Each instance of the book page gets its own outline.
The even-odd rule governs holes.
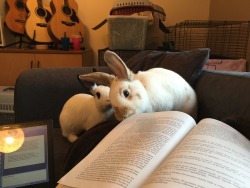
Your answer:
[[[157,187],[158,188],[164,187],[173,188],[177,187],[182,188],[198,187],[207,188],[250,188],[250,141],[235,130],[229,126],[216,120],[208,119],[204,119],[190,133],[184,140],[172,153],[145,185],[145,188]]]
[[[195,121],[188,115],[181,112],[159,112],[155,113],[146,113],[134,115],[124,120],[116,127],[96,146],[94,150],[75,167],[58,182],[61,184],[72,187],[92,187],[113,188],[140,187],[144,181],[148,179],[150,175],[159,165],[164,159],[182,139],[195,125]]]

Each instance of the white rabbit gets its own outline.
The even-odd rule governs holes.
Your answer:
[[[88,130],[96,125],[101,122],[106,120],[113,114],[113,110],[111,106],[109,98],[109,94],[110,88],[106,86],[101,86],[103,85],[98,86],[94,83],[91,85],[87,85],[85,81],[84,85],[88,87],[93,95],[85,94],[77,94],[71,97],[64,105],[59,118],[63,136],[68,138],[69,142],[74,142],[78,137],[79,134],[84,130]]]
[[[174,72],[163,68],[153,68],[147,71],[141,71],[136,74],[132,72],[120,58],[114,52],[106,51],[104,55],[104,58],[108,66],[116,76],[100,72],[97,72],[79,76],[79,79],[90,81],[110,86],[110,101],[115,113],[116,118],[120,121],[128,117],[133,114],[138,113],[175,110],[184,112],[189,114],[196,119],[197,103],[196,94],[192,88],[181,76]]]

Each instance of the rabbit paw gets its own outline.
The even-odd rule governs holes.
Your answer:
[[[73,143],[74,142],[78,139],[78,136],[73,134],[69,134],[68,139],[69,141]]]

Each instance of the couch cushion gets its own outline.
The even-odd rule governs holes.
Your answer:
[[[44,68],[30,69],[25,71],[20,74],[16,82],[14,99],[15,103],[15,122],[24,122],[41,120],[46,119],[53,119],[53,127],[59,127],[59,115],[63,106],[68,99],[75,94],[80,93],[89,93],[89,91],[81,85],[77,78],[78,75],[93,72],[93,67],[77,67],[75,68]],[[111,71],[106,67],[96,67],[96,71],[101,71],[106,72]]]
[[[140,70],[145,70],[143,71],[156,67],[160,67],[168,69],[173,71],[181,75],[190,85],[194,86],[194,85],[202,70],[205,63],[207,62],[209,58],[209,53],[211,51],[207,48],[200,48],[202,49],[197,49],[189,51],[179,52],[173,52],[159,51],[151,50],[143,51],[129,59],[126,63],[129,68],[135,72],[137,72]]]
[[[61,128],[53,128],[53,142],[54,160],[54,167],[55,183],[61,178],[63,174],[64,164],[65,157],[68,152],[68,151],[72,144],[66,139],[68,138],[63,137],[62,133]]]

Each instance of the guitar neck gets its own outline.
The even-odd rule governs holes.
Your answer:
[[[37,3],[39,8],[43,8],[43,5],[42,0],[37,0]]]
[[[64,4],[65,6],[69,6],[69,4],[68,0],[64,0]]]

